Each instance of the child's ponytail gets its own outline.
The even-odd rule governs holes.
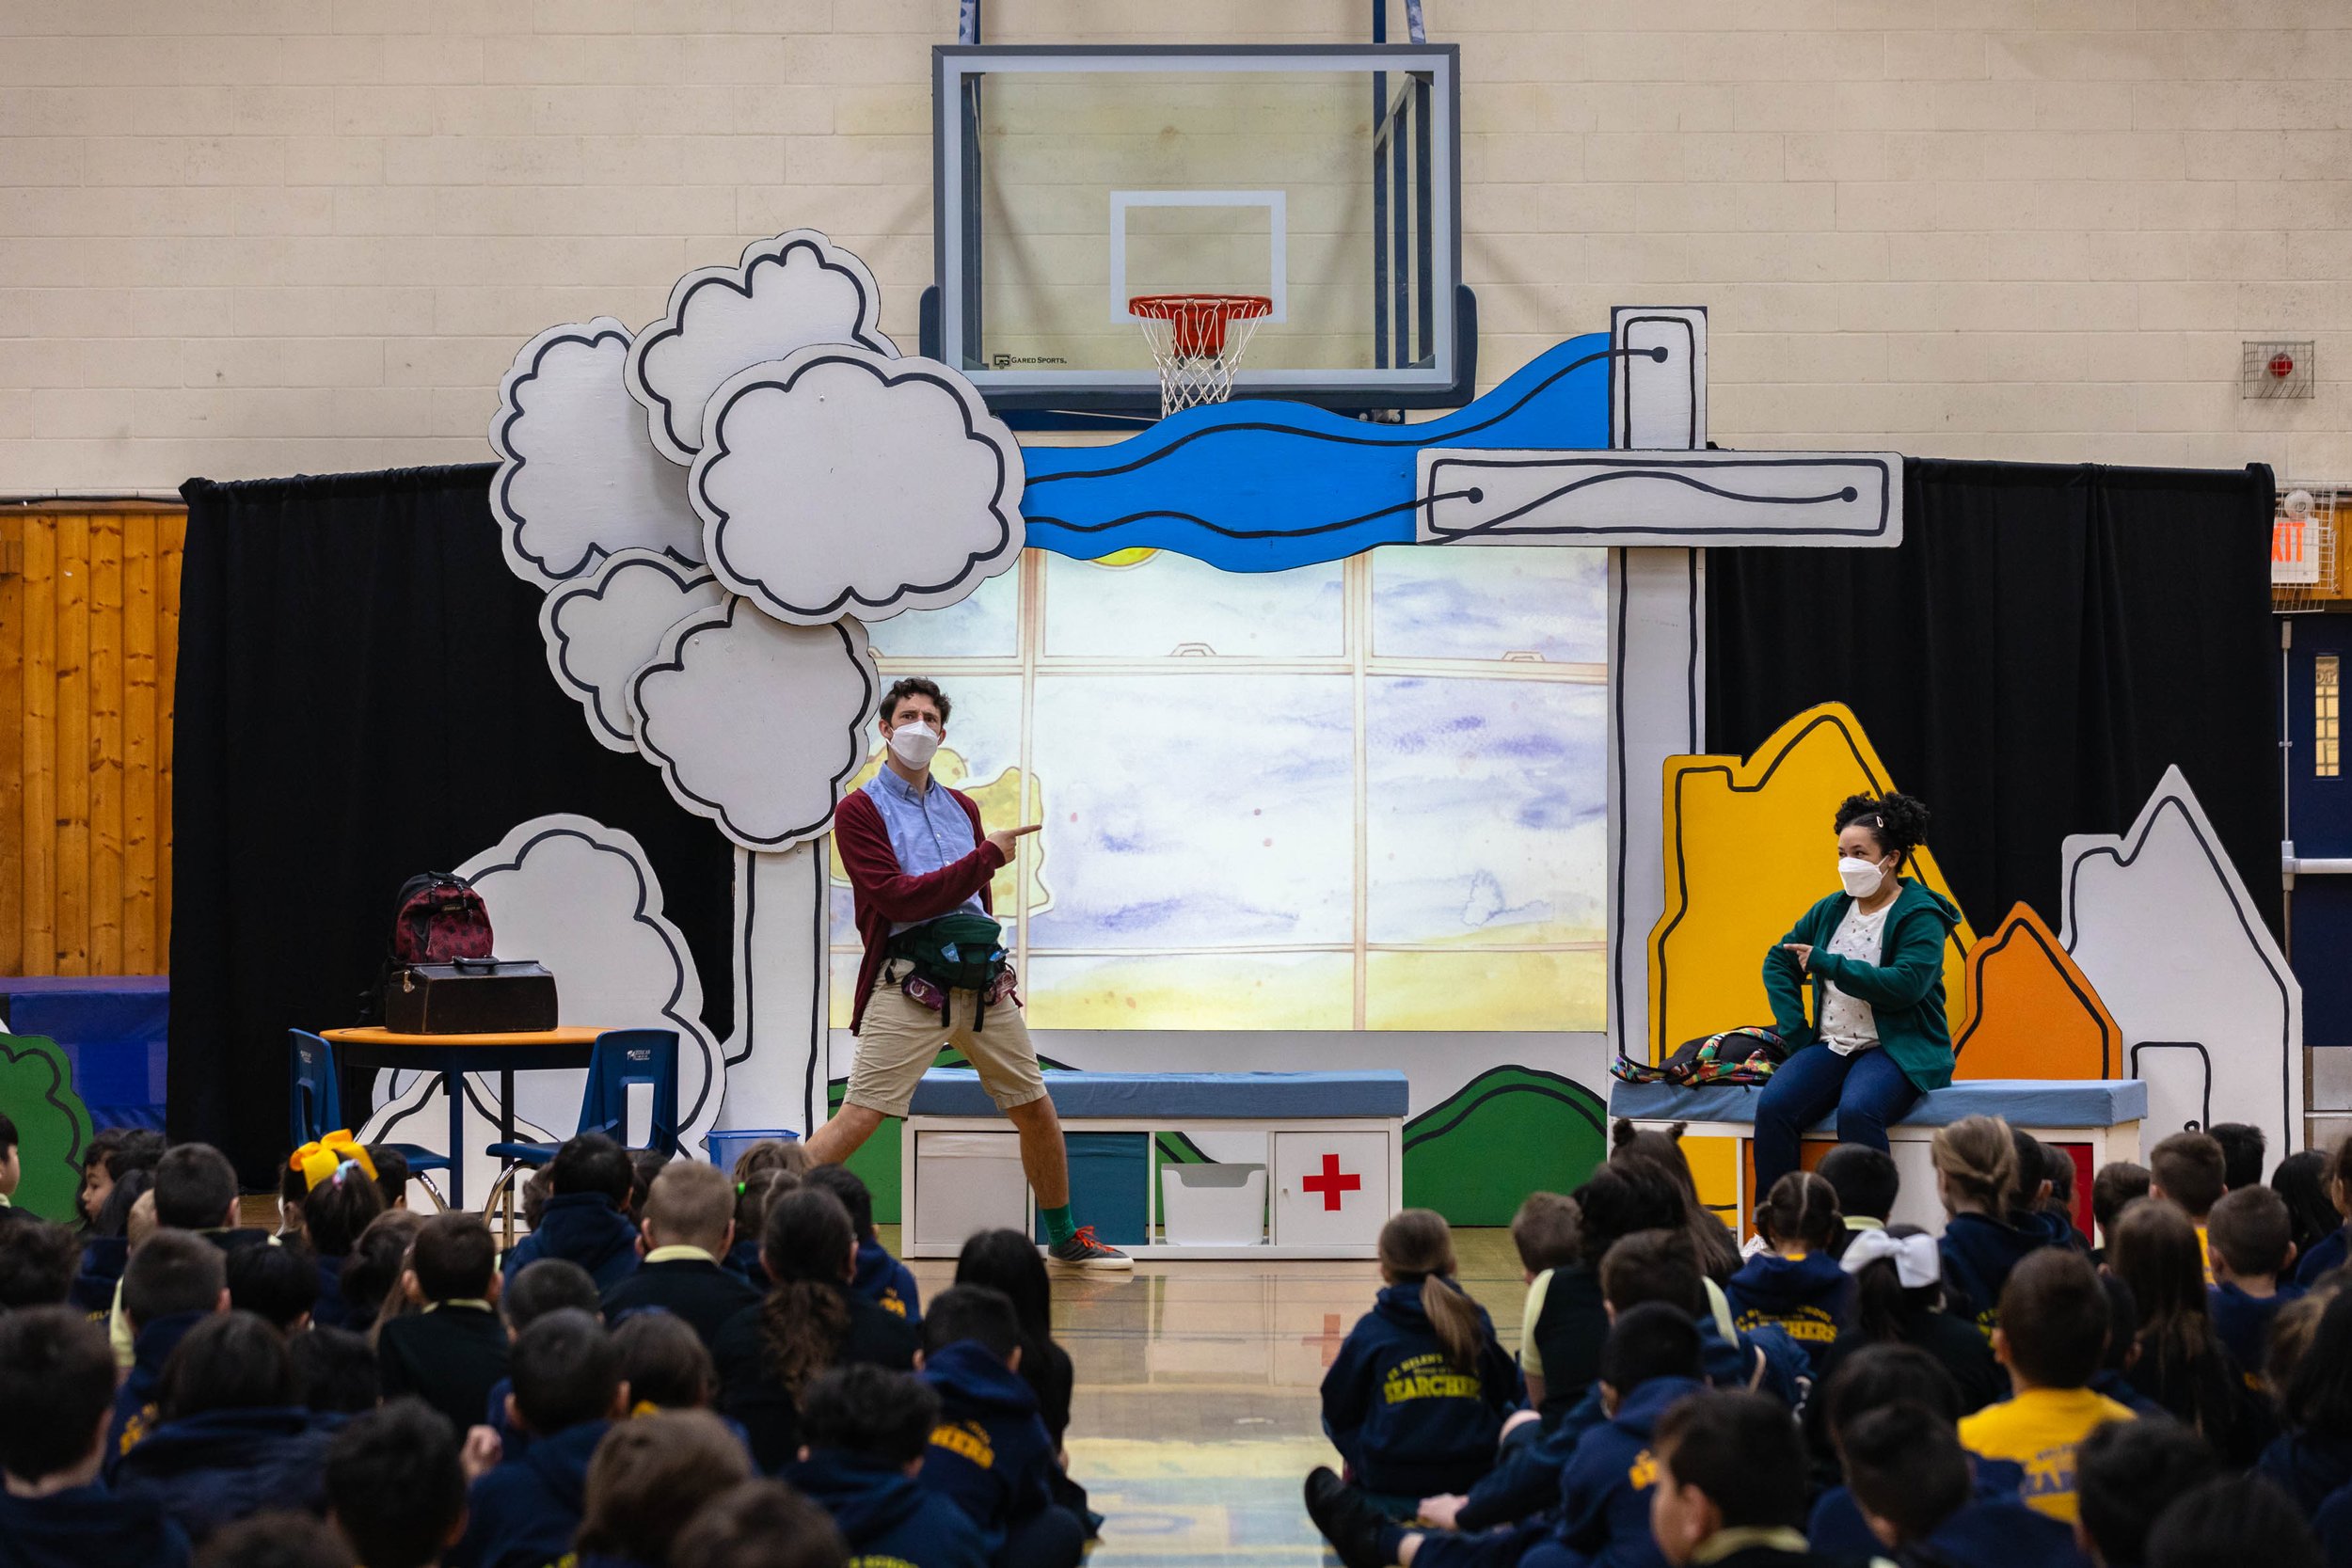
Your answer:
[[[1421,1284],[1421,1304],[1454,1370],[1466,1373],[1476,1370],[1486,1333],[1476,1305],[1451,1278],[1458,1270],[1447,1222],[1433,1211],[1410,1208],[1393,1216],[1383,1227],[1377,1247],[1384,1271],[1394,1284]]]

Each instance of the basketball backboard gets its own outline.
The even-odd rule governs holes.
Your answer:
[[[1142,293],[1213,293],[1264,295],[1270,302],[1237,376],[1236,395],[1283,396],[1344,410],[1455,407],[1469,400],[1474,370],[1475,306],[1459,280],[1458,52],[1449,45],[1088,46],[941,46],[934,51],[935,288],[925,294],[923,350],[967,373],[994,409],[1156,415],[1159,380],[1128,301]]]

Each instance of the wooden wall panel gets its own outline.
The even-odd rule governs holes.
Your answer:
[[[170,747],[183,514],[153,507],[84,507],[0,513],[0,973],[23,974],[153,974],[167,967],[170,909]]]

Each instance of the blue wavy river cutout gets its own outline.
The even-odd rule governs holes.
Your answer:
[[[1251,399],[1182,412],[1122,442],[1100,447],[1024,447],[1026,483],[1023,503],[1028,546],[1082,560],[1141,547],[1168,549],[1232,572],[1268,572],[1343,559],[1380,546],[1415,540],[1416,456],[1422,448],[1597,450],[1608,446],[1609,337],[1595,333],[1557,344],[1470,404],[1422,423],[1375,425],[1298,403]]]

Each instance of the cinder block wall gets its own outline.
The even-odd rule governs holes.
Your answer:
[[[1713,427],[1726,444],[1886,445],[1913,453],[2226,466],[2263,459],[2291,477],[2352,479],[2352,7],[2316,0],[1428,0],[1432,35],[1464,45],[1467,276],[1481,293],[1490,381],[1565,334],[1602,327],[1613,302],[1704,302],[1714,309]],[[540,326],[602,312],[643,323],[685,267],[733,259],[746,239],[799,224],[823,228],[864,254],[886,285],[885,325],[909,341],[930,260],[928,49],[954,36],[953,0],[0,0],[0,492],[173,485],[188,474],[236,477],[480,459],[501,370]],[[988,0],[991,41],[1359,40],[1368,34],[1362,0]],[[2235,380],[2242,338],[2313,337],[2323,383],[2311,403],[2243,403]]]

